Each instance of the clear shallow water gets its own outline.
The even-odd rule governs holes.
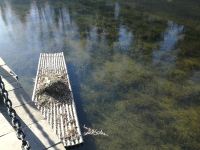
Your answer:
[[[33,78],[35,77],[39,55],[42,52],[57,52],[64,51],[68,67],[79,115],[81,125],[85,124],[94,128],[103,129],[110,137],[85,137],[85,144],[78,149],[94,150],[141,149],[189,149],[194,150],[200,148],[199,141],[200,134],[199,130],[200,98],[199,69],[200,65],[199,44],[200,32],[198,24],[198,15],[194,14],[199,10],[194,8],[192,11],[185,1],[180,4],[172,1],[166,2],[166,8],[162,10],[159,2],[141,2],[134,1],[130,2],[116,1],[75,1],[71,2],[61,1],[57,2],[51,1],[38,2],[34,1],[4,1],[0,0],[0,55],[13,69],[20,76],[20,81],[31,96],[33,85]],[[182,15],[182,11],[178,12],[184,6],[188,12],[187,21]],[[191,1],[192,4],[200,5],[199,2]],[[174,7],[174,12],[170,10]]]

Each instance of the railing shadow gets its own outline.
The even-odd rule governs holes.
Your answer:
[[[86,124],[87,126],[91,126],[90,122],[88,121],[87,116],[84,110],[83,109],[83,104],[82,99],[80,95],[80,82],[78,77],[75,72],[75,66],[72,65],[74,64],[69,64],[67,65],[68,69],[68,72],[70,81],[72,88],[74,98],[77,110],[77,114],[79,119],[79,123],[81,128],[81,131],[83,131],[83,125]],[[69,149],[76,150],[95,150],[96,148],[94,140],[94,138],[90,136],[91,137],[86,137],[88,136],[84,137],[84,143],[82,145],[74,147],[72,147]]]
[[[44,119],[38,120],[36,118],[30,111],[28,107],[30,107],[34,109],[36,109],[36,108],[28,95],[25,91],[24,89],[19,87],[20,88],[20,92],[18,94],[17,90],[11,90],[14,92],[15,96],[19,101],[19,102],[21,105],[16,107],[22,107],[22,108],[25,112],[27,116],[25,117],[31,118],[31,124],[26,124],[20,116],[17,117],[20,119],[24,131],[27,136],[27,138],[26,138],[29,142],[33,150],[37,149],[38,150],[42,150],[46,149],[46,146],[41,142],[40,137],[37,137],[35,133],[29,128],[32,124],[40,131],[40,135],[42,135],[43,139],[45,136],[45,139],[48,144],[49,145],[53,145],[58,144],[54,142],[55,140],[51,139],[54,137],[50,137],[46,131],[44,129],[45,127],[38,123]],[[0,111],[5,118],[10,124],[11,127],[11,120],[8,115],[5,107],[2,102],[2,98],[1,97],[0,106]],[[16,79],[12,76],[9,76],[9,78],[14,78],[10,80],[6,80],[10,85],[14,85],[12,81]],[[9,72],[0,66],[0,69],[9,74]],[[3,136],[5,136],[10,133],[8,131],[8,133],[4,135],[0,135],[0,139]],[[60,149],[54,148],[55,150],[59,150]],[[8,93],[9,94],[10,90]],[[3,130],[5,129],[0,129]],[[5,77],[4,79],[6,79]],[[12,102],[12,99],[11,100]],[[15,107],[14,108],[15,110]]]

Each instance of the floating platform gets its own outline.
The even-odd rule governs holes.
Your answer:
[[[65,61],[64,54],[62,53],[41,53],[40,56],[38,66],[37,74],[36,76],[34,89],[33,93],[32,100],[40,111],[45,119],[46,119],[51,127],[62,142],[63,142],[64,146],[72,146],[77,145],[83,143],[83,141],[77,115],[75,104],[71,87],[67,70],[67,67]],[[68,99],[66,103],[60,103],[56,101],[52,101],[48,103],[48,105],[49,106],[45,105],[44,106],[39,103],[41,99],[41,98],[37,93],[40,87],[41,80],[46,76],[53,76],[56,74],[64,75],[64,79],[68,84],[68,90],[67,88],[65,92],[70,91],[70,100]]]

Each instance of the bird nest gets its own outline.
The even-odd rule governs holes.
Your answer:
[[[57,104],[70,103],[71,101],[71,92],[69,88],[68,83],[66,79],[66,75],[54,74],[47,74],[41,76],[38,81],[38,87],[36,91],[37,100],[39,105],[42,106],[50,106],[48,105],[52,102],[54,102]]]

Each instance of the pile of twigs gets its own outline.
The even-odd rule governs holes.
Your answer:
[[[48,106],[50,102],[54,101],[58,104],[69,103],[71,100],[71,92],[69,89],[69,87],[66,79],[64,73],[63,75],[57,74],[56,73],[53,75],[47,75],[49,74],[43,75],[41,76],[38,81],[38,87],[36,90],[36,94],[38,98],[38,101],[39,105],[44,106]]]
[[[108,136],[108,134],[107,134],[101,130],[98,131],[97,129],[93,129],[88,127],[87,128],[84,124],[83,128],[87,131],[83,133],[84,136],[89,135],[95,135],[93,136],[99,135]]]

